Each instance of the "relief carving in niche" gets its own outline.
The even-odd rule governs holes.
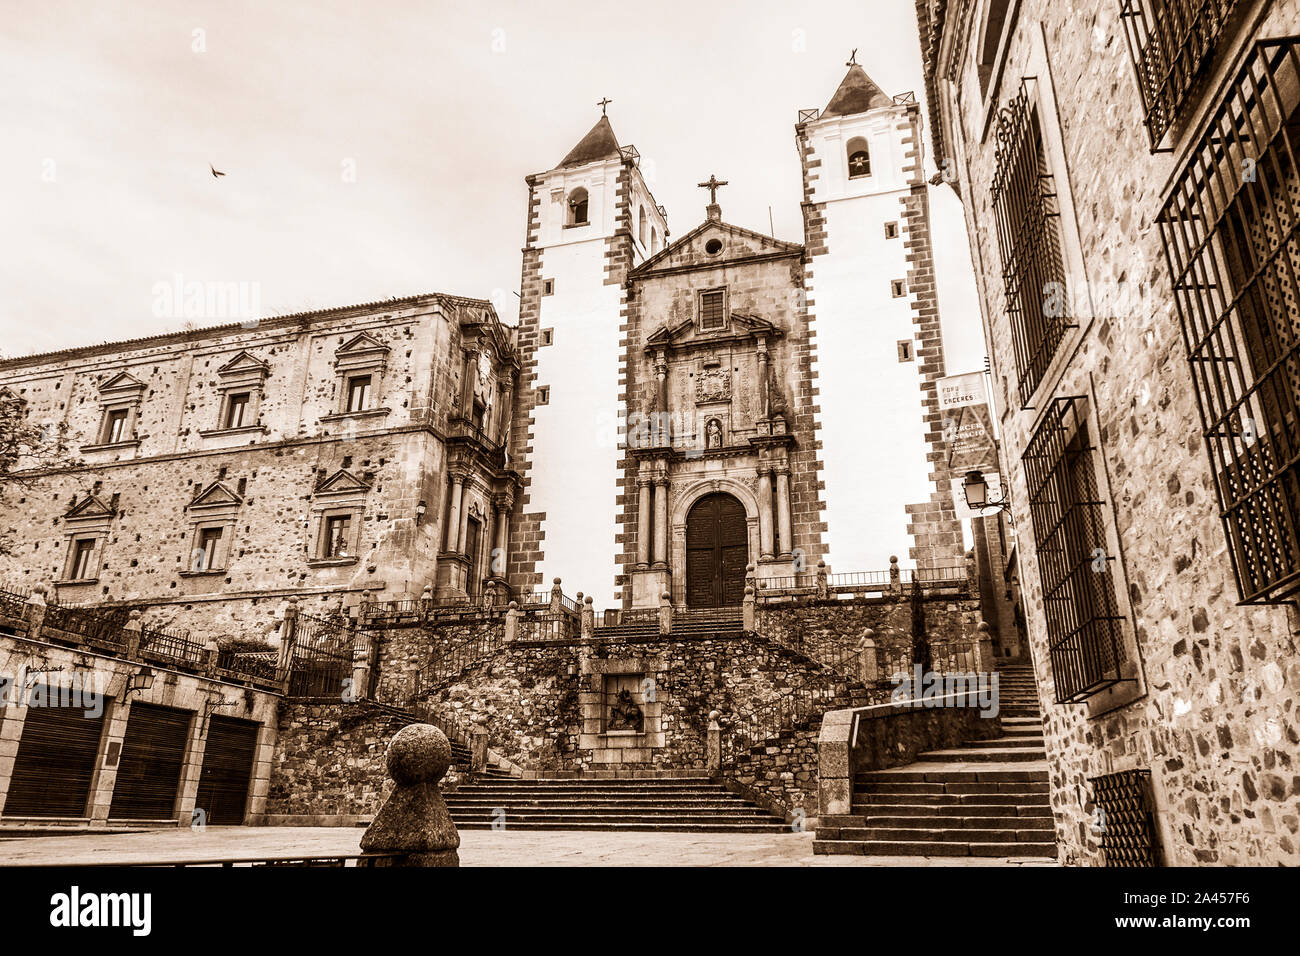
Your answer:
[[[731,397],[732,385],[730,370],[725,368],[708,368],[701,371],[696,379],[696,399],[697,403],[729,401]]]

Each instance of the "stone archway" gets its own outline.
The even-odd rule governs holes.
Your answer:
[[[748,554],[748,524],[745,508],[737,498],[724,492],[714,492],[700,497],[691,507],[686,517],[685,550],[686,606],[707,608],[740,605],[743,601]]]

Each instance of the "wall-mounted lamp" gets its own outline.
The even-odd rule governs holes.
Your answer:
[[[417,519],[423,519],[427,511],[427,506],[425,500],[420,500],[417,505],[415,511]]]
[[[129,677],[122,694],[122,702],[126,703],[131,693],[138,691],[147,691],[154,685],[154,671],[147,665]]]
[[[1009,499],[1006,495],[999,501],[988,501],[988,483],[981,471],[973,470],[966,473],[963,488],[968,507],[973,511],[982,511],[988,508],[1003,510],[1009,508]]]

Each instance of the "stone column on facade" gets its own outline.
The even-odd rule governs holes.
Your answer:
[[[648,568],[651,560],[652,516],[652,478],[648,475],[638,475],[638,489],[639,493],[638,516],[637,567],[642,569]]]
[[[767,560],[774,558],[771,471],[764,466],[759,474],[759,487],[760,551],[760,559]]]
[[[671,420],[668,399],[668,365],[664,353],[658,352],[655,359],[656,389],[656,409],[659,414],[658,418],[652,425],[656,435],[655,445],[667,445],[671,443],[671,434],[665,434],[662,425]]]
[[[779,553],[782,558],[791,558],[793,547],[792,543],[791,512],[789,492],[789,467],[783,467],[776,470],[776,492],[778,547]]]
[[[760,420],[767,420],[770,415],[770,391],[769,387],[770,369],[770,364],[765,337],[758,340],[758,364],[759,416]]]
[[[450,552],[456,552],[460,536],[460,526],[464,485],[466,474],[461,471],[452,471],[451,475],[452,487],[450,505],[448,511],[448,526],[446,540],[446,550]]]
[[[470,500],[469,495],[463,493],[461,501],[461,511],[459,519],[459,533],[456,548],[456,553],[464,556],[467,552],[468,523]],[[467,568],[467,575],[475,570]],[[465,590],[469,590],[468,576]]]
[[[654,553],[654,567],[662,569],[668,567],[668,478],[662,475],[655,478],[654,498],[655,502]]]
[[[495,533],[495,545],[489,568],[492,577],[503,577],[507,565],[509,518],[509,504],[502,500],[496,500],[495,505],[496,522]]]

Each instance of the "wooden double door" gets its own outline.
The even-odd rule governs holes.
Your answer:
[[[704,496],[693,505],[687,516],[686,537],[686,600],[689,607],[709,608],[742,605],[744,596],[745,571],[748,560],[748,528],[744,506],[734,497],[723,492]]]

